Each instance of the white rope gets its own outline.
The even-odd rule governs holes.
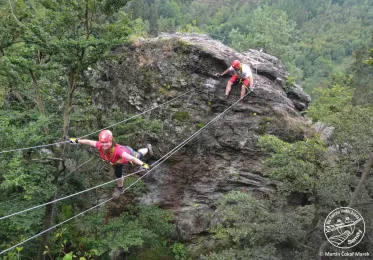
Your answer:
[[[141,170],[121,177],[105,183],[87,189],[58,199],[42,204],[26,209],[6,216],[0,217],[0,221],[1,220],[17,215],[33,210],[50,204],[55,203],[62,200],[78,195],[94,189],[104,186],[110,183],[122,178],[126,178],[135,174],[136,174],[143,171]]]
[[[93,189],[95,189],[108,184],[117,180],[117,179],[110,181],[100,185],[84,190],[71,195],[54,200],[46,203],[29,208],[6,216],[0,217],[0,221],[1,220],[17,215],[33,210],[43,206],[63,200],[74,196],[77,195],[84,193]],[[143,171],[139,171],[125,176],[122,177],[125,178],[126,178],[133,175]],[[142,114],[147,112],[151,110],[149,110],[142,113]],[[128,119],[126,120],[130,120],[130,119],[135,117],[135,116]],[[184,95],[190,92],[190,91],[183,94]],[[167,103],[167,102],[163,104],[163,105]],[[169,102],[173,100],[168,101]]]
[[[159,107],[161,107],[183,96],[189,93],[199,87],[200,86],[198,86],[183,94],[168,101],[160,105],[156,106],[141,113],[133,116],[129,118],[111,125],[96,131],[85,135],[77,138],[80,139],[86,137],[99,132],[108,128],[112,127],[130,120],[134,118],[144,114],[153,110]]]
[[[141,172],[144,170],[141,170],[121,177],[105,183],[95,186],[79,192],[60,198],[49,202],[32,207],[21,211],[17,212],[1,217],[0,216],[0,220],[1,220],[30,211],[59,201],[81,194],[86,192],[106,185],[117,180],[122,178],[126,178]],[[183,145],[187,143],[197,135],[205,128],[220,117],[222,115],[228,111],[231,107],[235,105],[238,101],[237,101],[207,124],[192,135],[181,143],[166,154],[154,163],[151,165],[153,169],[154,168],[156,167],[164,161],[168,159],[170,156],[174,154],[175,148],[177,152]],[[81,166],[92,160],[93,159],[90,159],[81,165]],[[72,171],[73,172],[76,170]]]
[[[125,189],[124,188],[123,192],[127,190],[136,183],[147,175],[174,154],[179,150],[186,144],[196,137],[197,135],[207,127],[221,116],[223,115],[236,104],[250,93],[250,90],[243,98],[238,100],[221,113],[204,126],[181,143],[165,155],[158,160],[153,164],[152,163],[152,168]]]
[[[153,164],[152,165],[152,166],[157,164],[159,162],[158,166],[161,163],[166,160],[173,154],[174,154],[173,150],[177,149],[175,152],[179,150],[180,148],[177,147],[183,146],[191,140],[208,126],[216,120],[221,116],[223,115],[236,104],[250,93],[251,92],[249,92],[245,94],[245,96],[241,99],[240,99],[234,103],[220,114],[217,116],[212,120],[188,138],[185,140],[172,150],[162,157],[156,162]],[[163,160],[162,159],[167,156],[168,157]],[[171,155],[169,156],[166,155],[170,154],[171,152]]]
[[[198,86],[185,93],[174,98],[160,105],[156,106],[141,113],[135,115],[129,118],[109,126],[86,135],[80,137],[77,139],[80,139],[101,131],[102,130],[106,129],[125,122],[151,111],[155,109],[163,106],[185,95],[199,87],[200,86]],[[34,146],[23,148],[14,149],[2,151],[0,151],[0,154],[12,152],[25,150],[37,148],[46,147],[61,144],[65,143],[69,143],[71,141],[66,140],[66,141],[57,142],[55,143],[42,145]]]
[[[240,99],[234,103],[229,107],[204,126],[173,149],[152,165],[156,165],[153,167],[142,176],[140,177],[135,181],[123,190],[123,192],[127,191],[128,189],[134,185],[139,181],[146,176],[166,160],[179,150],[186,144],[193,139],[202,131],[208,126],[224,114],[237,103],[243,99]],[[12,249],[13,249],[20,245],[27,242],[32,239],[37,237],[44,233],[49,231],[75,218],[101,205],[113,199],[115,197],[113,197],[109,199],[92,207],[91,208],[80,213],[60,223],[41,232],[28,239],[17,244],[1,252],[0,251],[0,255],[5,253]],[[250,92],[248,92],[243,98],[247,96]]]
[[[44,147],[51,146],[59,144],[66,143],[66,141],[62,141],[64,142],[59,142],[51,144],[48,144],[35,146],[23,148],[14,149],[2,151],[0,153],[1,154],[10,152],[19,151],[31,149]]]
[[[31,240],[41,235],[42,234],[47,232],[69,221],[91,210],[113,199],[114,198],[111,198],[94,206],[89,209],[78,214],[58,224],[43,231],[27,239],[1,252],[0,251],[0,255],[1,255]]]

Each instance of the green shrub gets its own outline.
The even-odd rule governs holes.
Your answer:
[[[189,112],[175,112],[173,116],[171,117],[175,120],[182,121],[186,121],[190,119],[190,117],[188,113]]]
[[[169,91],[169,90],[163,87],[160,87],[158,91],[163,94],[166,95],[168,95]]]
[[[198,123],[197,126],[198,129],[200,129],[204,127],[206,125],[203,123]]]

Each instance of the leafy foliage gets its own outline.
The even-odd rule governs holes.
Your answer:
[[[120,251],[129,253],[137,247],[146,248],[153,246],[159,245],[165,241],[171,232],[171,225],[169,222],[172,218],[172,213],[161,210],[154,206],[130,206],[119,217],[107,219],[108,211],[100,211],[94,214],[90,214],[76,221],[68,226],[69,233],[66,228],[57,233],[55,237],[55,246],[48,250],[53,255],[57,254],[60,250],[59,246],[59,240],[65,241],[62,249],[69,248],[74,254],[83,256],[85,253],[90,252],[102,257],[108,257],[110,251]]]
[[[22,148],[54,143],[70,131],[70,118],[73,104],[78,108],[72,118],[76,128],[72,131],[90,131],[97,128],[97,116],[101,112],[96,108],[91,108],[91,100],[85,91],[90,85],[86,78],[86,73],[100,61],[109,58],[110,47],[127,42],[132,28],[139,37],[148,24],[140,19],[129,23],[128,15],[119,11],[126,1],[70,1],[38,0],[29,2],[19,1],[0,2],[2,31],[0,38],[0,99],[2,104],[0,127],[4,139],[0,146],[2,151],[17,148]],[[54,197],[57,191],[60,195],[74,193],[102,182],[104,178],[93,163],[80,167],[92,156],[85,152],[72,149],[60,150],[60,144],[54,144],[41,149],[27,149],[23,151],[1,154],[1,165],[4,169],[0,175],[1,212],[2,216],[44,203]],[[12,217],[1,222],[0,244],[5,248],[33,235],[43,229],[43,218],[52,219],[57,223],[84,209],[87,205],[96,203],[96,197],[101,196],[103,191],[96,191],[96,196],[85,194],[83,198],[76,197],[55,208],[55,215],[44,216],[44,209],[35,210],[26,217],[20,216]],[[160,124],[144,119],[139,119],[127,126],[118,126],[124,133],[118,135],[119,139],[126,138],[126,133],[136,130],[131,138],[139,140],[138,135],[160,130]],[[140,228],[138,232],[128,236],[133,238],[133,243],[121,245],[114,243],[116,238],[114,233],[109,236],[114,248],[129,248],[135,245],[142,245],[148,239],[153,239],[156,235],[144,228]],[[47,251],[50,257],[63,257],[62,250],[74,246],[61,239],[61,233],[56,232],[58,245],[51,245]],[[36,258],[38,238],[24,245],[20,255]],[[157,221],[156,210],[150,213],[145,210],[140,215],[134,211],[126,215],[127,219],[134,218],[135,212],[140,219],[149,213],[153,221]],[[158,226],[163,228],[157,234],[164,237],[169,230],[168,225],[161,225],[163,220],[159,220]],[[129,220],[128,229],[141,227],[139,220]],[[122,224],[118,220],[107,225],[107,232]],[[83,257],[94,254],[89,250],[78,253]],[[135,191],[135,195],[144,192],[144,187],[140,185]],[[106,253],[109,245],[104,243],[99,247]],[[75,253],[63,255],[65,259],[73,257]],[[65,232],[75,233],[73,226]],[[110,118],[105,124],[118,118]],[[12,199],[5,200],[10,194]],[[147,219],[146,223],[154,223]],[[159,218],[164,217],[159,213]]]
[[[198,33],[202,34],[204,33],[200,28],[196,26],[196,20],[193,20],[192,23],[187,24],[181,27],[178,31],[178,32],[183,33]]]
[[[306,242],[307,232],[307,228],[314,210],[313,207],[308,206],[299,208],[294,211],[282,212],[271,205],[270,203],[263,200],[259,200],[246,193],[236,191],[232,191],[218,200],[217,207],[217,211],[218,225],[211,230],[217,242],[216,247],[217,250],[201,258],[204,259],[226,259],[230,257],[237,259],[293,259],[298,255],[301,248],[301,244]]]
[[[320,121],[325,124],[333,127],[332,142],[342,149],[346,149],[351,157],[359,160],[366,157],[368,152],[372,151],[373,147],[373,144],[370,137],[372,136],[373,116],[373,111],[371,107],[355,104],[353,101],[353,91],[351,88],[344,86],[336,85],[331,88],[323,91],[323,95],[309,108],[308,115],[315,121]]]
[[[357,103],[372,106],[372,102],[373,92],[372,85],[371,83],[373,79],[373,66],[371,57],[373,57],[373,36],[369,43],[362,45],[355,53],[354,51],[354,56],[355,60],[352,66],[353,81],[353,85],[351,85],[355,88],[354,95],[354,99]]]
[[[293,43],[297,43],[297,33],[295,29],[295,23],[287,18],[286,13],[280,10],[274,10],[268,6],[263,6],[252,11],[247,22],[247,28],[250,28],[247,34],[241,34],[239,29],[234,29],[230,32],[231,46],[240,51],[245,51],[249,49],[262,49],[266,52],[278,57],[285,61],[288,61],[294,59],[294,55],[296,51],[296,47]]]
[[[280,182],[277,189],[281,195],[289,198],[293,195],[303,194],[305,201],[300,200],[301,203],[316,203],[317,206],[330,207],[336,206],[345,203],[349,200],[351,178],[345,165],[337,165],[332,161],[333,155],[327,150],[327,146],[318,138],[301,141],[291,144],[284,142],[273,136],[266,135],[260,138],[260,144],[263,148],[270,156],[265,162],[265,170],[270,178]]]

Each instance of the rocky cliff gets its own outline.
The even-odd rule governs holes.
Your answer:
[[[276,58],[256,50],[240,53],[204,35],[164,34],[157,38],[145,40],[141,39],[135,41],[130,45],[117,48],[115,52],[121,58],[104,64],[104,72],[96,81],[100,87],[93,99],[106,111],[118,108],[129,113],[136,114],[161,104],[183,93],[195,89],[187,95],[160,109],[156,109],[151,112],[151,118],[163,121],[163,133],[151,138],[157,158],[161,157],[206,124],[239,99],[241,86],[234,85],[228,100],[223,100],[226,84],[229,77],[215,77],[216,72],[223,72],[235,58],[242,62],[251,65],[254,76],[255,90],[246,97],[244,104],[238,104],[203,131],[177,153],[162,164],[144,179],[150,191],[140,201],[144,203],[157,204],[164,208],[171,209],[177,217],[175,223],[177,233],[182,239],[192,240],[205,232],[214,217],[214,201],[223,193],[233,190],[240,190],[265,196],[274,186],[266,180],[260,169],[264,155],[258,146],[258,136],[265,134],[271,134],[290,142],[303,139],[309,130],[309,125],[301,113],[310,103],[310,97],[296,86],[285,93],[284,86],[286,72],[281,62]]]

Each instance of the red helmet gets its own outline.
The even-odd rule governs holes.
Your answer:
[[[113,135],[111,131],[109,130],[104,130],[100,132],[99,137],[99,141],[102,142],[106,143],[107,142],[112,142],[113,138]]]
[[[239,69],[241,65],[241,64],[239,60],[234,60],[232,63],[232,67],[235,69]]]

